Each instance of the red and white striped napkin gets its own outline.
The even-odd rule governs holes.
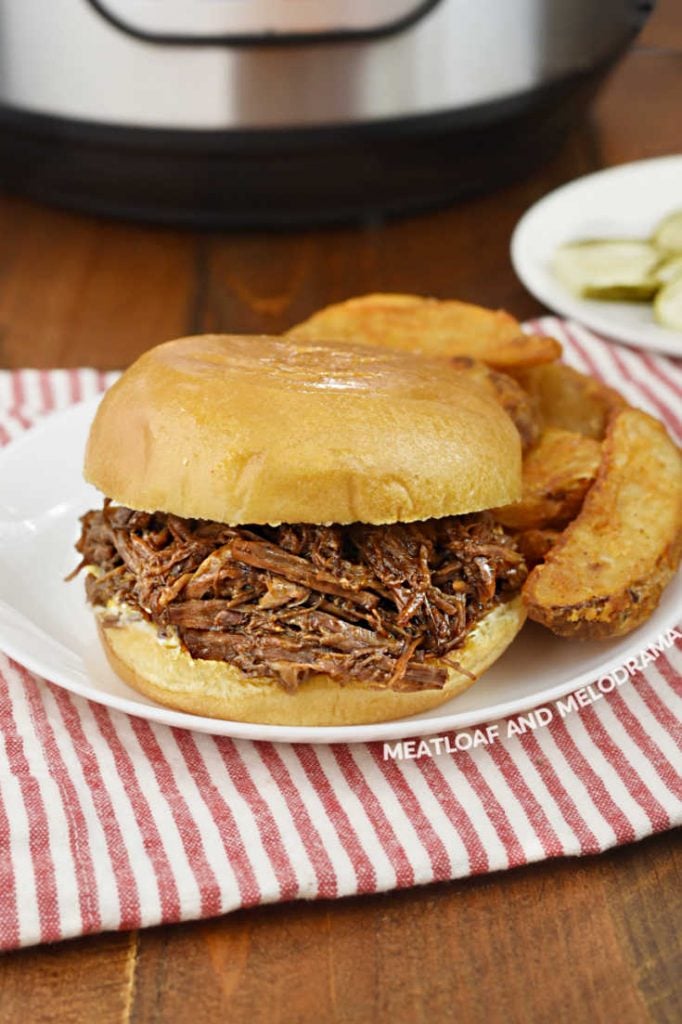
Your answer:
[[[383,744],[312,746],[236,741],[155,725],[80,699],[40,679],[0,654],[0,947],[5,949],[111,929],[124,929],[209,916],[260,903],[376,892],[514,867],[549,857],[594,853],[682,823],[682,644],[680,640],[602,700],[535,730],[463,751],[409,760],[383,760]],[[547,317],[530,326],[562,339],[569,363],[595,374],[664,420],[681,441],[682,368],[671,360],[610,345],[577,326]],[[103,389],[114,378],[91,370],[45,371],[0,372],[0,442],[8,442],[42,416]]]

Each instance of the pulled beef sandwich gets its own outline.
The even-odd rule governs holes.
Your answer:
[[[483,390],[445,365],[391,350],[280,338],[208,335],[169,342],[144,354],[107,393],[95,417],[87,447],[84,476],[107,496],[102,507],[84,514],[78,544],[87,590],[110,664],[127,683],[158,702],[200,715],[263,723],[322,725],[374,722],[419,712],[442,703],[470,685],[507,647],[524,622],[520,591],[527,569],[510,536],[484,511],[520,498],[520,438],[506,412]]]

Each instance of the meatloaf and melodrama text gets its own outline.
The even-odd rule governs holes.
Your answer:
[[[312,673],[324,673],[341,683],[354,679],[373,687],[406,690],[442,688],[448,671],[432,659],[457,667],[456,651],[476,623],[498,603],[518,593],[528,571],[512,539],[485,513],[382,526],[358,524],[322,526],[305,524],[233,527],[210,521],[186,519],[164,513],[143,513],[105,501],[104,508],[84,514],[77,549],[83,558],[76,572],[88,566],[86,585],[89,601],[103,613],[105,622],[116,626],[124,606],[154,623],[162,635],[174,634],[194,658],[227,661],[248,676],[274,678],[291,692]]]

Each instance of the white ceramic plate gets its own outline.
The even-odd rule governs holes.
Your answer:
[[[682,333],[662,327],[654,321],[651,304],[585,300],[577,298],[554,277],[550,264],[557,247],[565,242],[588,238],[648,238],[659,220],[674,210],[682,209],[682,154],[622,165],[582,177],[554,191],[532,206],[520,220],[512,236],[511,257],[517,275],[528,290],[549,308],[616,340],[639,347],[682,356]]]
[[[82,578],[67,584],[62,581],[78,561],[73,545],[79,534],[78,516],[101,503],[101,496],[80,478],[86,436],[97,402],[91,401],[54,415],[0,453],[0,648],[34,672],[75,693],[108,706],[161,723],[241,738],[294,742],[339,742],[362,741],[451,732],[518,712],[560,697],[623,664],[675,623],[682,601],[682,575],[667,590],[663,602],[650,621],[629,637],[604,644],[566,642],[533,625],[527,625],[512,647],[473,688],[435,710],[398,721],[364,726],[329,728],[264,726],[197,717],[161,707],[128,688],[110,669],[99,644],[92,614],[86,605]]]

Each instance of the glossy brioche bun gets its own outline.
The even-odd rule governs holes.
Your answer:
[[[461,514],[509,504],[521,496],[521,454],[518,434],[510,419],[493,398],[447,365],[405,353],[348,344],[250,336],[207,335],[170,341],[145,353],[105,395],[92,426],[85,459],[85,478],[113,500],[138,510],[170,512],[186,518],[203,518],[228,524],[331,523],[390,523]]]
[[[469,687],[475,680],[447,665],[449,679],[443,689],[401,693],[388,689],[373,689],[355,681],[342,685],[325,675],[318,674],[301,684],[295,694],[289,694],[272,679],[247,677],[237,668],[224,662],[194,659],[178,645],[170,647],[158,640],[154,628],[145,622],[116,626],[104,624],[98,617],[100,636],[109,662],[115,673],[136,690],[157,702],[175,709],[207,717],[254,723],[299,726],[335,726],[379,722],[416,714],[438,706]],[[518,595],[507,603],[496,606],[472,630],[462,647],[452,653],[452,658],[476,679],[501,655],[522,627],[526,615]]]

